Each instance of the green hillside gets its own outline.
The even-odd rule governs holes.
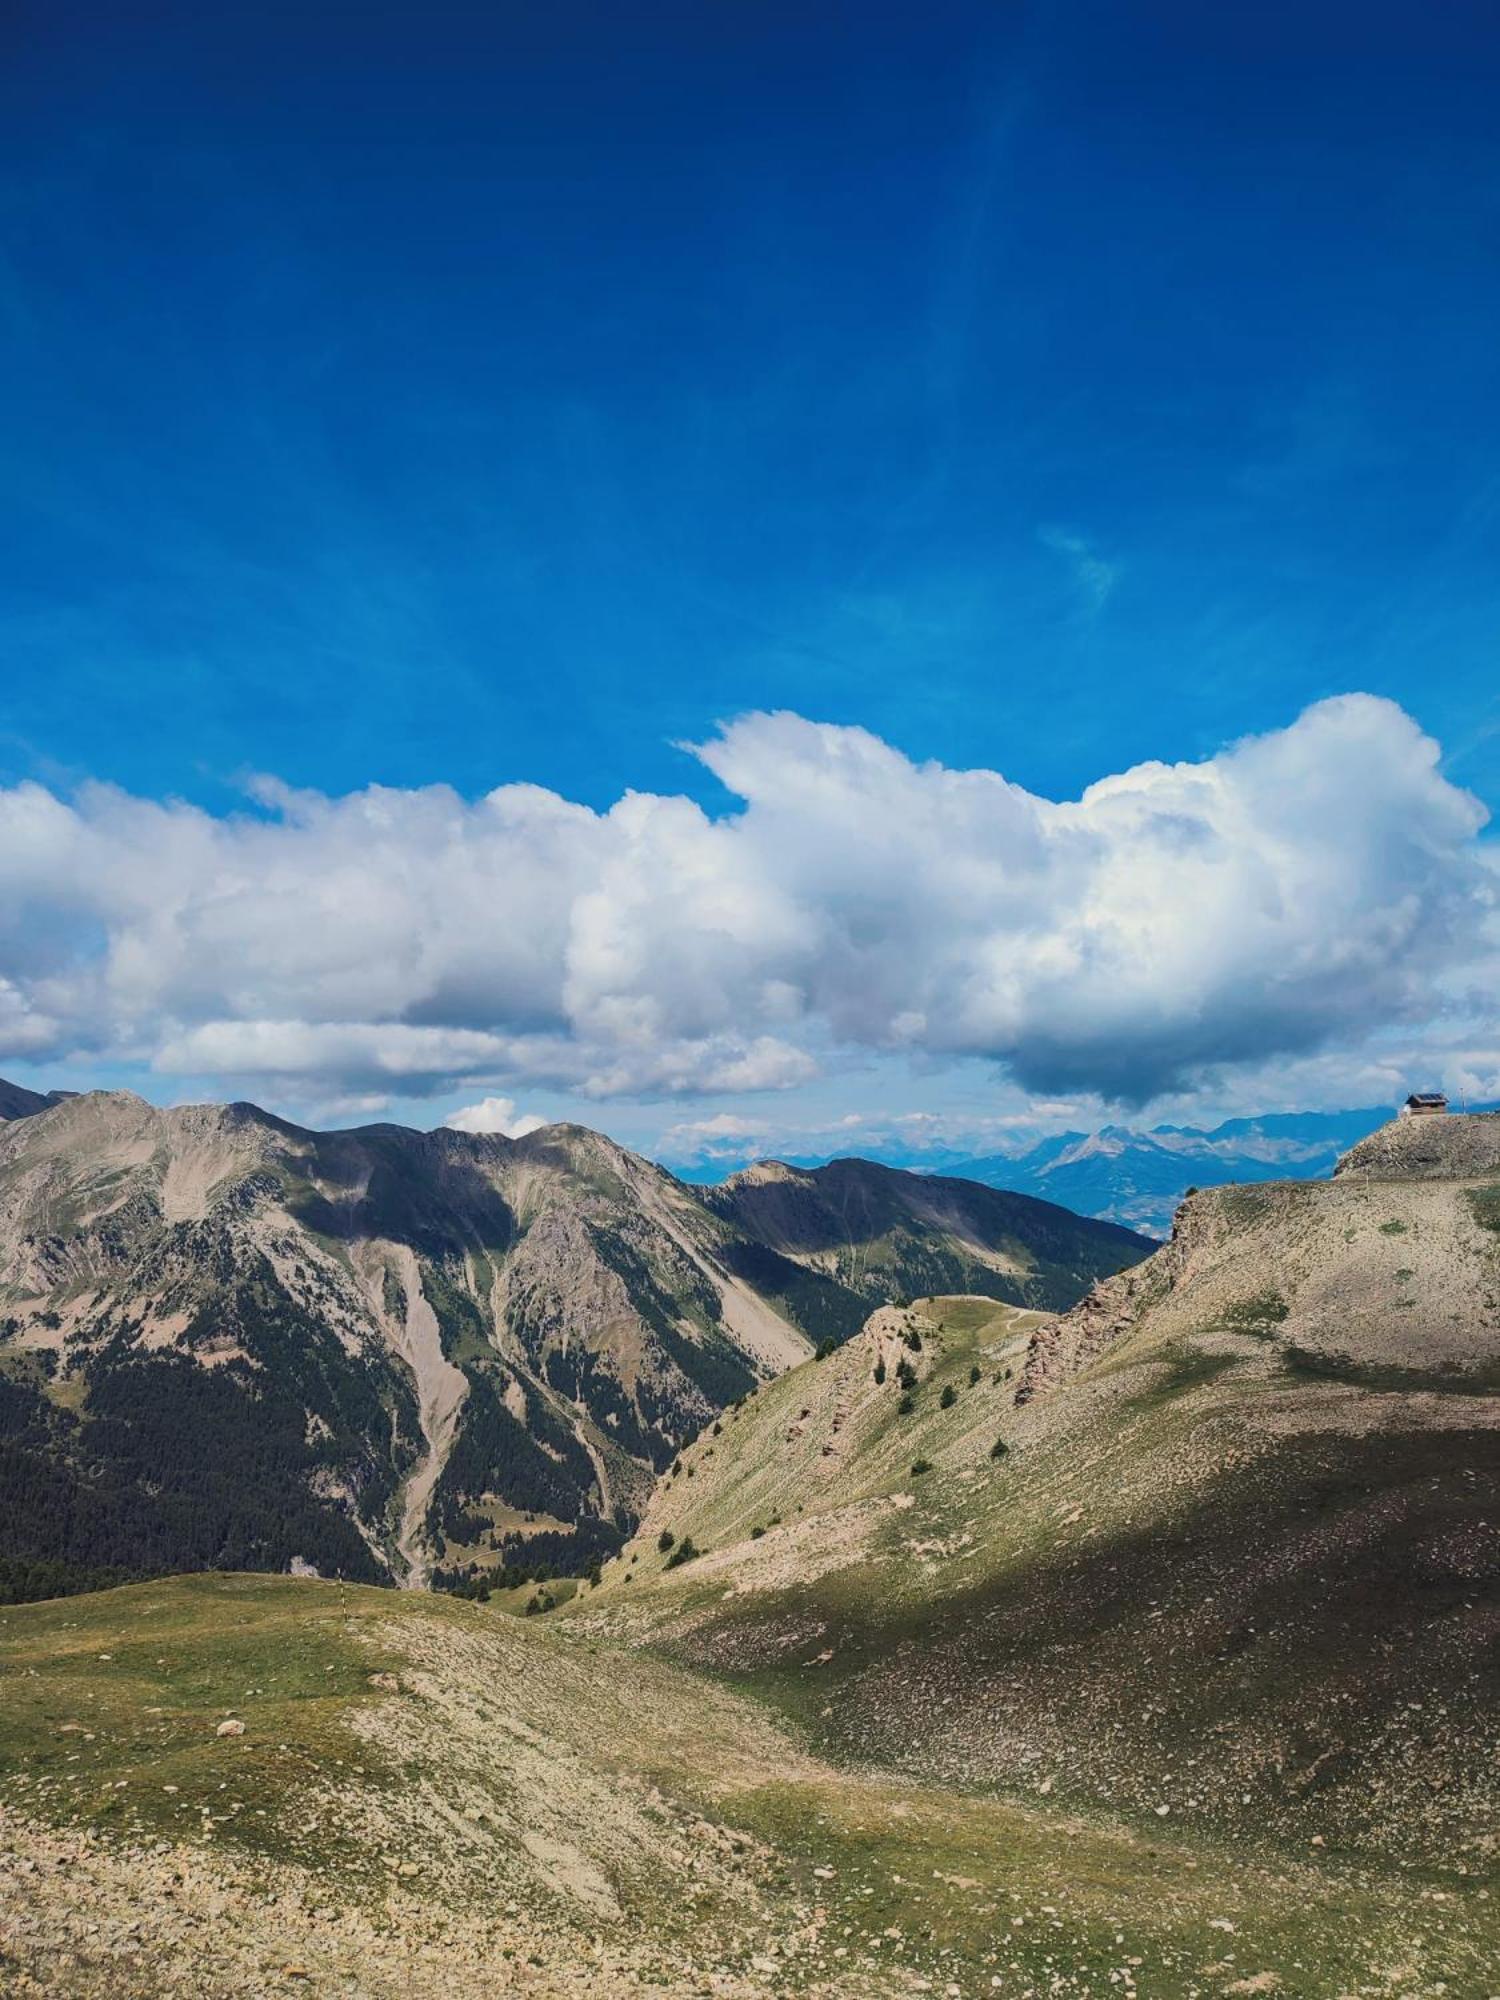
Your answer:
[[[501,1994],[723,1994],[734,2000],[1138,1991],[1171,2000],[1210,1993],[1479,1993],[1496,1939],[1476,1887],[1375,1867],[1339,1853],[1232,1850],[1181,1826],[1063,1805],[1042,1788],[1015,1799],[832,1763],[809,1752],[760,1705],[705,1678],[567,1626],[437,1598],[257,1577],[179,1579],[0,1613],[0,1988],[126,2000],[179,1991],[214,2000],[295,1992],[469,2000]]]
[[[1454,1872],[1489,1866],[1493,1770],[1500,1755],[1500,1668],[1491,1637],[1500,1613],[1500,1241],[1488,1216],[1494,1183],[1481,1174],[1349,1172],[1330,1183],[1212,1191],[1193,1198],[1169,1246],[1059,1320],[1022,1324],[982,1302],[924,1301],[911,1313],[880,1312],[851,1346],[765,1387],[683,1453],[589,1615],[736,1679],[796,1718],[819,1753],[978,1784],[1168,1818],[1235,1841],[1321,1842]]]
[[[1052,1203],[946,1176],[913,1173],[857,1158],[843,1158],[811,1170],[766,1160],[698,1193],[710,1212],[795,1265],[831,1281],[869,1307],[905,1297],[945,1293],[976,1294],[1042,1310],[1060,1310],[1075,1303],[1088,1284],[1138,1262],[1155,1248],[1153,1241],[1117,1224],[1085,1218]]]

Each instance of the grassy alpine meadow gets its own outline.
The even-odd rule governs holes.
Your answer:
[[[35,1978],[52,1952],[18,1950],[17,1913],[42,1906],[54,1947],[71,1935],[47,1888],[68,1894],[84,1924],[138,1926],[137,1949],[108,1965],[75,1965],[81,1992],[107,1972],[122,1991],[155,1992],[175,1961],[147,1887],[169,1912],[216,1907],[227,1961],[245,1981],[339,1990],[339,1954],[421,1981],[405,1955],[414,1936],[446,1956],[455,1990],[482,1992],[485,1965],[567,1992],[572,1955],[599,1942],[619,1974],[660,1989],[785,1993],[1335,1993],[1480,1992],[1497,1938],[1482,1883],[1466,1891],[1330,1853],[1245,1854],[1177,1827],[1031,1798],[990,1797],[817,1757],[759,1701],[572,1629],[442,1600],[278,1579],[200,1576],[8,1611],[0,1631],[6,1967]],[[321,1962],[308,1934],[322,1924],[332,1939]],[[273,1912],[278,1947],[255,1957]]]
[[[1257,1294],[1254,1314],[1230,1301],[1191,1326],[1123,1338],[1056,1397],[1020,1403],[1015,1388],[1055,1330],[976,1301],[926,1300],[875,1317],[858,1342],[767,1387],[695,1442],[658,1493],[638,1536],[566,1616],[717,1677],[767,1705],[808,1752],[847,1773],[904,1778],[930,1799],[949,1850],[968,1828],[967,1860],[874,1869],[868,1894],[937,1899],[952,1948],[990,1893],[1020,1895],[1018,1939],[1045,1901],[1057,1976],[1125,1980],[1127,1967],[1103,1965],[1091,1919],[1130,1912],[1153,1968],[1144,1992],[1500,1991],[1499,1882],[1489,1798],[1500,1690],[1489,1636],[1497,1601],[1491,1549],[1498,1490],[1490,1409],[1467,1377],[1450,1395],[1416,1403],[1348,1382],[1337,1386],[1286,1365],[1282,1323]],[[967,1898],[946,1893],[951,1874],[975,1884]],[[1082,1890],[1104,1884],[1103,1911]]]
[[[178,1578],[0,1611],[0,1761],[5,1802],[58,1826],[88,1826],[137,1838],[224,1840],[250,1855],[352,1866],[359,1854],[310,1800],[345,1777],[377,1790],[396,1775],[381,1751],[361,1748],[349,1725],[358,1710],[384,1698],[374,1681],[384,1663],[368,1642],[388,1592],[246,1575]]]

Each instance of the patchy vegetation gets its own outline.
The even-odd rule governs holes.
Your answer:
[[[987,1308],[937,1298],[873,1317],[842,1374],[814,1386],[803,1370],[766,1389],[728,1434],[729,1456],[700,1465],[700,1478],[654,1500],[677,1532],[712,1533],[714,1551],[688,1580],[661,1578],[623,1603],[610,1565],[596,1603],[573,1612],[587,1631],[645,1643],[768,1701],[815,1753],[852,1772],[888,1772],[1007,1802],[1047,1800],[1087,1821],[1118,1815],[1162,1854],[1184,1839],[1218,1853],[1224,1881],[1311,1860],[1321,1914],[1287,1958],[1266,1946],[1272,1906],[1234,1916],[1220,1957],[1152,1975],[1151,1992],[1265,1991],[1308,1996],[1486,1991],[1500,1962],[1493,1773],[1500,1765],[1500,1670],[1491,1641],[1500,1610],[1500,1286],[1470,1223],[1476,1190],[1429,1174],[1419,1182],[1258,1189],[1250,1228],[1220,1190],[1194,1197],[1172,1245],[1065,1318],[1006,1329]],[[1377,1883],[1412,1919],[1405,1955],[1371,1953],[1355,1908]],[[916,1386],[893,1400],[873,1364],[909,1358]],[[1083,1987],[1086,1946],[1075,1937],[1057,1961]],[[752,1540],[747,1521],[775,1503],[786,1525]],[[1433,1908],[1456,1922],[1438,1939],[1424,1919]]]

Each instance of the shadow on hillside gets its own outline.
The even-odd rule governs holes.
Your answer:
[[[459,1150],[448,1133],[420,1133],[396,1127],[371,1127],[357,1132],[322,1135],[316,1153],[316,1180],[303,1179],[289,1191],[286,1207],[299,1224],[336,1241],[376,1237],[410,1246],[418,1255],[439,1260],[476,1249],[502,1253],[515,1241],[515,1223],[511,1210],[468,1147]]]
[[[873,1587],[868,1568],[768,1598],[761,1613],[721,1613],[672,1650],[740,1678],[803,1715],[829,1754],[980,1785],[1032,1784],[1043,1765],[1087,1771],[1086,1789],[1118,1802],[1188,1775],[1205,1805],[1255,1831],[1262,1813],[1291,1822],[1314,1806],[1419,1846],[1426,1800],[1463,1789],[1500,1712],[1500,1462],[1492,1429],[1365,1435],[1324,1434],[1286,1440],[1261,1460],[1194,1487],[1190,1512],[1159,1527],[1050,1550],[966,1588],[961,1582],[935,1602]],[[805,1670],[811,1630],[828,1659],[810,1692]],[[1024,1457],[999,1477],[1024,1479]]]

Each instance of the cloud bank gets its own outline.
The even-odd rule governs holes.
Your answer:
[[[1497,877],[1479,837],[1485,809],[1440,774],[1437,747],[1394,703],[1350,694],[1195,764],[1140,764],[1063,803],[1034,796],[995,772],[918,764],[867,732],[771,713],[740,718],[694,752],[740,803],[717,819],[686,798],[630,793],[602,814],[529,784],[507,785],[472,803],[442,787],[330,797],[261,782],[246,813],[223,818],[93,785],[66,799],[32,782],[0,792],[0,1058],[136,1061],[163,1073],[421,1095],[473,1084],[561,1086],[591,1096],[724,1094],[795,1087],[840,1049],[994,1059],[1026,1089],[1139,1103],[1229,1067],[1359,1045],[1369,1035],[1477,1005],[1494,939]]]

